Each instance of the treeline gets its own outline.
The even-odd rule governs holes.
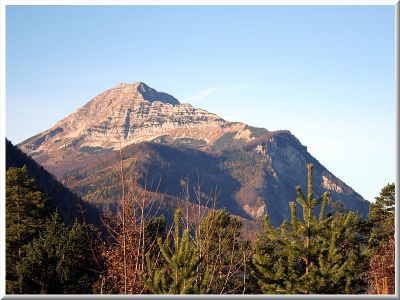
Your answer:
[[[249,294],[394,294],[394,221],[395,185],[390,184],[383,188],[375,203],[371,204],[369,218],[364,219],[354,212],[345,210],[339,202],[334,202],[326,192],[319,197],[314,195],[312,183],[312,165],[308,165],[308,185],[306,193],[296,186],[297,200],[290,203],[291,218],[276,228],[271,225],[267,215],[262,220],[263,226],[254,241],[246,241],[241,238],[241,222],[224,210],[201,210],[189,205],[190,199],[175,212],[173,223],[169,226],[166,218],[158,214],[158,203],[150,193],[126,185],[121,172],[122,198],[118,213],[102,216],[101,229],[77,219],[74,224],[66,224],[57,211],[48,205],[50,198],[39,189],[26,168],[8,168],[6,175],[6,292],[13,294],[53,293],[58,294]]]

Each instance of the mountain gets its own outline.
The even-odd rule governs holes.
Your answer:
[[[140,82],[133,84],[120,84],[102,93],[72,114],[59,122],[49,130],[23,142],[21,148],[36,155],[42,151],[49,152],[63,148],[89,147],[80,151],[102,151],[116,148],[134,143],[151,140],[166,134],[176,138],[184,138],[188,136],[197,136],[207,140],[213,139],[212,132],[221,128],[226,122],[217,116],[200,109],[196,109],[188,104],[181,104],[173,97],[164,93],[159,93],[145,84]],[[204,129],[211,130],[204,133]]]
[[[147,190],[168,196],[169,201],[178,201],[182,196],[184,186],[188,186],[192,199],[196,199],[196,186],[200,186],[205,205],[213,193],[218,193],[217,205],[247,220],[256,220],[265,213],[269,214],[273,224],[277,225],[290,216],[288,202],[296,199],[295,186],[299,184],[306,188],[306,163],[314,163],[314,185],[317,195],[326,190],[330,192],[333,199],[342,201],[346,207],[366,215],[368,211],[368,202],[329,171],[312,156],[296,137],[286,130],[276,131],[252,127],[243,123],[227,121],[214,114],[187,104],[182,104],[174,97],[155,90],[141,82],[130,84],[120,84],[98,95],[78,110],[57,123],[53,127],[22,142],[19,147],[86,200],[103,208],[114,210],[118,202],[120,191],[117,175],[121,162],[129,180]]]

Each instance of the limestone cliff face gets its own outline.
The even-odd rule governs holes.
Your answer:
[[[92,147],[113,148],[139,142],[152,140],[157,137],[163,135],[174,137],[194,137],[209,141],[216,131],[221,131],[221,127],[228,123],[216,115],[201,109],[197,109],[188,104],[180,104],[178,100],[165,93],[158,92],[141,82],[131,84],[120,84],[100,94],[78,110],[57,123],[52,128],[21,144],[21,148],[29,153],[44,151],[59,150],[68,147],[79,147],[88,146]]]
[[[191,176],[189,182],[205,180],[205,194],[210,193],[212,188],[221,190],[221,204],[235,214],[255,220],[267,212],[276,226],[290,214],[288,203],[296,198],[294,187],[299,184],[306,187],[306,163],[314,163],[314,190],[321,195],[326,189],[332,194],[334,199],[342,200],[347,207],[366,214],[369,203],[320,164],[290,132],[285,130],[272,132],[262,128],[255,128],[242,123],[226,121],[214,114],[187,104],[182,104],[172,96],[155,90],[141,82],[131,84],[119,84],[95,97],[82,107],[57,123],[51,128],[21,143],[19,147],[88,201],[105,202],[112,203],[119,196],[115,194],[104,200],[100,189],[119,190],[116,186],[105,186],[115,181],[110,179],[106,169],[115,163],[116,151],[123,148],[125,153],[133,153],[143,145],[149,144],[138,162],[153,180],[160,183],[159,191],[177,198],[182,189],[180,184],[182,179]],[[128,164],[130,155],[124,154]]]

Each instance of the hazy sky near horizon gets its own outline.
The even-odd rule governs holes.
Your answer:
[[[395,6],[270,6],[6,6],[6,136],[15,144],[50,127],[101,92],[121,82],[142,81],[155,89],[169,93],[179,100],[210,111],[230,121],[238,121],[271,130],[286,129],[291,131],[323,165],[368,200],[372,201],[386,183],[395,182],[396,166],[395,31]]]

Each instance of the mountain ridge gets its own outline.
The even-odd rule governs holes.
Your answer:
[[[87,182],[98,190],[102,188],[98,183],[104,180],[97,175],[85,181],[80,180],[91,172],[101,172],[103,167],[99,161],[114,161],[120,151],[133,154],[142,143],[148,143],[147,149],[137,161],[143,166],[142,173],[148,173],[168,183],[162,192],[172,197],[178,196],[180,182],[185,176],[185,172],[202,176],[201,180],[212,178],[226,189],[221,199],[225,206],[242,217],[255,220],[266,213],[275,215],[272,223],[277,224],[289,216],[288,202],[296,198],[294,186],[298,184],[305,184],[305,167],[307,163],[315,164],[315,178],[317,191],[321,193],[326,190],[342,200],[348,208],[356,210],[365,215],[368,211],[368,202],[343,182],[331,173],[311,155],[296,137],[286,130],[270,131],[266,129],[253,127],[243,123],[227,121],[216,115],[184,103],[180,103],[175,97],[162,92],[158,92],[140,81],[132,84],[119,84],[99,94],[79,109],[58,122],[51,128],[19,144],[20,148],[67,184],[73,186],[82,197],[89,199]],[[215,168],[210,171],[206,164],[214,164]],[[109,186],[117,193],[116,186]],[[175,192],[168,192],[167,186]],[[95,191],[95,195],[102,195],[102,193]],[[206,193],[212,192],[208,186]],[[129,156],[124,159],[129,163]]]

